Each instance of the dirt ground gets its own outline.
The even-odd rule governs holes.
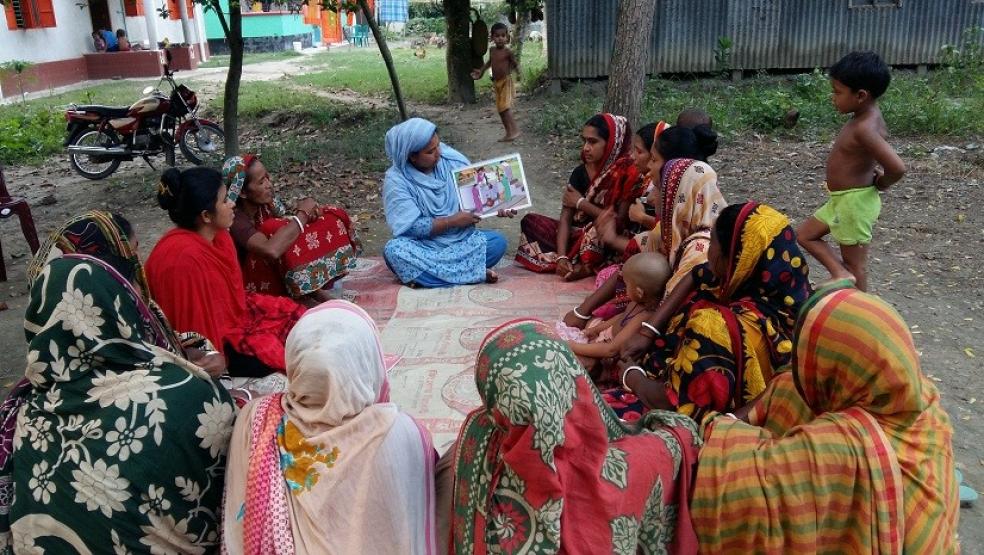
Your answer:
[[[954,444],[958,467],[976,490],[984,492],[984,381],[977,358],[984,360],[984,274],[980,267],[984,236],[984,220],[979,209],[984,202],[984,155],[981,150],[931,152],[942,144],[963,147],[981,138],[963,138],[928,142],[894,141],[911,169],[909,175],[885,195],[882,215],[876,229],[869,274],[873,291],[886,299],[907,319],[922,357],[923,370],[939,387],[956,431]],[[164,212],[155,206],[156,174],[138,162],[126,163],[115,179],[92,183],[72,173],[65,157],[59,155],[40,168],[16,167],[6,169],[10,192],[29,198],[42,236],[70,216],[95,208],[121,212],[135,224],[142,254],[146,255],[159,235],[171,225]],[[821,189],[824,160],[830,145],[742,136],[724,139],[719,154],[712,159],[724,195],[731,202],[753,199],[768,202],[798,222],[818,208],[825,197]],[[438,122],[444,140],[476,161],[517,151],[522,154],[536,211],[558,212],[560,192],[575,161],[578,147],[570,138],[543,137],[528,133],[510,147],[495,142],[502,129],[489,101],[475,108],[416,107],[417,112]],[[23,372],[25,350],[21,319],[28,299],[24,272],[29,255],[15,220],[4,220],[0,227],[10,280],[0,285],[0,300],[10,306],[0,314],[0,386],[9,387]],[[341,204],[358,216],[369,255],[378,255],[387,238],[380,202],[381,175],[347,167],[343,160],[313,162],[331,164],[340,171],[330,173],[321,187],[308,191],[321,200]],[[962,545],[965,554],[984,554],[983,502],[973,509],[960,509]],[[491,218],[481,226],[502,229],[515,249],[519,222]],[[516,110],[520,126],[548,97],[520,99]],[[827,278],[824,269],[814,262],[810,269],[815,282]],[[313,164],[294,165],[280,175],[296,175]],[[298,191],[280,191],[286,198],[295,197]]]

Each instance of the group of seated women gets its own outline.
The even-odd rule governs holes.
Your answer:
[[[758,202],[727,206],[707,159],[709,128],[655,125],[634,141],[621,117],[602,115],[583,134],[586,141],[634,143],[629,163],[646,177],[605,185],[604,175],[629,173],[624,146],[585,145],[587,195],[567,199],[555,234],[580,228],[578,239],[545,245],[524,223],[523,259],[568,280],[614,263],[596,291],[564,318],[569,328],[585,327],[598,314],[622,311],[633,284],[617,265],[640,251],[665,255],[670,273],[662,301],[622,346],[608,373],[590,376],[554,324],[521,318],[491,332],[475,355],[475,378],[482,405],[467,417],[452,448],[439,459],[425,428],[391,402],[379,331],[364,310],[342,299],[321,302],[359,247],[347,215],[303,201],[294,213],[275,206],[263,165],[246,157],[227,164],[226,176],[209,169],[169,170],[162,178],[157,197],[177,226],[160,239],[144,268],[136,252],[136,229],[122,217],[95,211],[71,220],[46,242],[30,269],[31,295],[25,319],[27,370],[0,408],[0,537],[18,553],[291,553],[722,553],[815,551],[821,543],[836,552],[956,552],[957,499],[949,421],[933,384],[923,376],[908,327],[889,305],[841,280],[812,290],[787,217]],[[433,124],[414,119],[389,131],[386,148],[394,162],[385,183],[388,222],[401,222],[385,258],[403,282],[429,286],[486,281],[502,237],[449,223],[459,209],[442,191],[443,175],[464,159],[439,143]],[[346,242],[331,242],[336,271],[307,281],[289,278],[308,258],[283,255],[312,231],[345,235]],[[282,369],[287,385],[267,395],[247,395],[240,410],[219,376],[237,367],[253,375]],[[244,275],[251,260],[283,284],[282,297],[247,291]],[[654,213],[635,206],[649,184]],[[438,261],[461,262],[453,272]]]

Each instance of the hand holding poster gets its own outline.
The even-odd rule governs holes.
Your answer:
[[[518,210],[532,207],[529,187],[526,180],[520,154],[516,153],[501,157],[484,161],[457,169],[453,172],[462,210],[474,213],[481,218],[496,216],[500,210]]]

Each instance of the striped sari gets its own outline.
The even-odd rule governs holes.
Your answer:
[[[746,553],[750,552],[953,553],[959,549],[956,542],[958,495],[953,476],[952,429],[935,386],[922,374],[910,333],[901,317],[881,299],[854,290],[847,282],[838,282],[818,291],[804,307],[796,331],[793,370],[774,379],[746,423],[713,413],[705,417],[703,427],[705,445],[701,453],[692,510],[703,553]]]

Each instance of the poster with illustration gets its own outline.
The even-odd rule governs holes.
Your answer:
[[[457,169],[453,172],[462,210],[472,212],[482,218],[495,216],[500,210],[519,210],[532,207],[532,202],[522,163],[520,154],[516,153],[484,161]]]

